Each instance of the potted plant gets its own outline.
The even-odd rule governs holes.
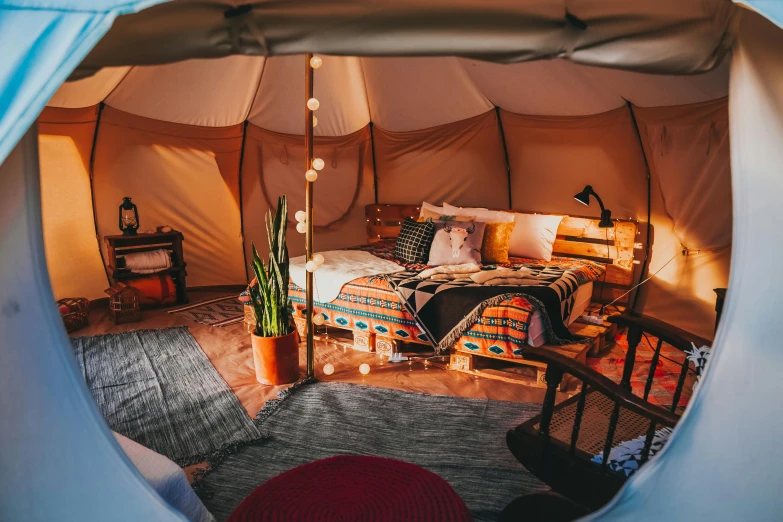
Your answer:
[[[266,216],[266,225],[269,247],[269,260],[265,267],[253,243],[253,253],[252,268],[257,282],[249,287],[250,296],[255,315],[255,327],[251,334],[254,361],[257,380],[263,384],[276,385],[297,381],[299,374],[299,363],[298,334],[293,322],[293,310],[288,299],[289,271],[289,259],[286,241],[287,211],[287,200],[285,195],[278,199],[276,215],[270,210]]]

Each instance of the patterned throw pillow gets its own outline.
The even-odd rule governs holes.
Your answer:
[[[486,223],[472,222],[434,222],[435,233],[429,253],[428,264],[435,266],[471,263],[481,263],[481,248]]]
[[[434,225],[432,221],[418,222],[410,218],[406,218],[403,224],[395,245],[394,253],[396,258],[405,263],[427,264],[429,251],[433,240],[434,230]]]
[[[515,224],[514,222],[499,222],[495,223],[486,223],[483,241],[481,248],[481,256],[483,264],[500,264],[509,262],[509,251],[510,241]]]

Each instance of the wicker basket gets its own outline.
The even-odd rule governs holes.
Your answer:
[[[58,300],[57,303],[67,332],[71,333],[87,326],[88,322],[89,300],[85,298],[82,297],[78,298],[66,298]]]

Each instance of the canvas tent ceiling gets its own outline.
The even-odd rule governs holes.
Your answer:
[[[8,49],[0,73],[5,111],[0,114],[0,230],[0,249],[4,267],[0,274],[0,337],[2,341],[0,375],[3,418],[10,420],[1,432],[3,475],[0,479],[4,492],[0,509],[8,518],[102,520],[108,516],[124,520],[182,520],[148,486],[124,457],[102,422],[77,371],[52,299],[41,243],[36,141],[33,131],[18,142],[57,87],[108,28],[114,16],[144,8],[148,3],[105,0],[14,0],[0,6],[7,37],[19,44]],[[718,520],[777,520],[781,509],[779,464],[782,449],[776,440],[781,409],[776,387],[781,368],[778,343],[783,331],[779,318],[780,260],[776,215],[783,189],[779,174],[783,135],[782,31],[771,22],[746,11],[736,32],[706,31],[690,23],[682,29],[696,40],[737,34],[732,64],[730,121],[735,243],[729,295],[710,370],[666,448],[626,485],[614,502],[590,519],[609,520],[713,519]],[[593,54],[619,67],[653,67],[657,58],[638,49],[625,55],[610,52]],[[783,27],[783,17],[777,3],[760,0],[743,1]],[[307,39],[301,34],[290,38],[306,51],[323,52],[323,42],[301,44]],[[687,46],[674,39],[682,55],[704,56],[706,46]],[[668,6],[670,27],[679,23],[678,5],[711,3],[682,1]],[[633,41],[636,34],[631,31],[610,39],[618,51],[626,38]],[[603,1],[588,3],[603,8],[604,14],[623,10]],[[360,38],[354,37],[349,55],[363,51]],[[78,480],[61,481],[61,469],[69,469]],[[471,27],[457,27],[451,19],[455,35],[471,34]],[[393,53],[397,42],[387,38],[385,51]],[[419,52],[438,52],[420,40]],[[420,25],[419,34],[427,34],[427,23]],[[328,23],[316,33],[329,34]],[[443,43],[443,55],[452,50]]]
[[[727,285],[730,236],[730,195],[726,107],[728,60],[712,72],[690,76],[662,76],[585,66],[560,59],[503,65],[455,57],[382,58],[324,56],[324,66],[316,72],[315,93],[321,103],[316,130],[318,151],[327,161],[316,196],[316,249],[324,250],[364,243],[366,235],[363,207],[370,203],[418,203],[422,201],[578,215],[592,212],[570,198],[585,184],[594,185],[615,216],[647,221],[647,164],[652,165],[652,213],[655,235],[650,268],[666,268],[652,280],[643,303],[646,312],[708,337],[714,321],[712,289]],[[116,233],[116,207],[123,196],[130,195],[141,209],[142,229],[165,223],[185,232],[190,285],[239,284],[247,280],[241,246],[264,245],[264,214],[278,194],[288,193],[293,209],[302,208],[303,57],[230,57],[157,65],[102,69],[95,76],[64,84],[54,95],[41,119],[43,179],[71,177],[80,190],[79,208],[88,210],[90,174],[99,237]],[[80,241],[63,243],[56,227],[45,226],[55,294],[63,296],[75,293],[73,273],[57,273],[63,259],[85,259],[80,266],[89,297],[100,297],[106,276],[93,242],[94,224],[85,216],[71,226]],[[45,217],[61,215],[63,200],[44,194]],[[690,187],[700,180],[714,189],[706,199],[692,200]],[[303,247],[291,225],[291,252],[299,255]],[[672,261],[683,245],[700,252]],[[73,143],[49,138],[73,133]],[[635,125],[642,131],[645,148],[640,147]],[[77,163],[77,150],[91,151]],[[636,124],[625,101],[633,103]],[[64,173],[65,161],[76,166]]]

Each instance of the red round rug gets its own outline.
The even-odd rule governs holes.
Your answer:
[[[439,476],[418,466],[391,459],[357,456],[337,456],[300,466],[275,477],[257,488],[234,510],[228,522],[336,521],[343,522],[466,522],[474,520],[465,504],[449,484]]]

